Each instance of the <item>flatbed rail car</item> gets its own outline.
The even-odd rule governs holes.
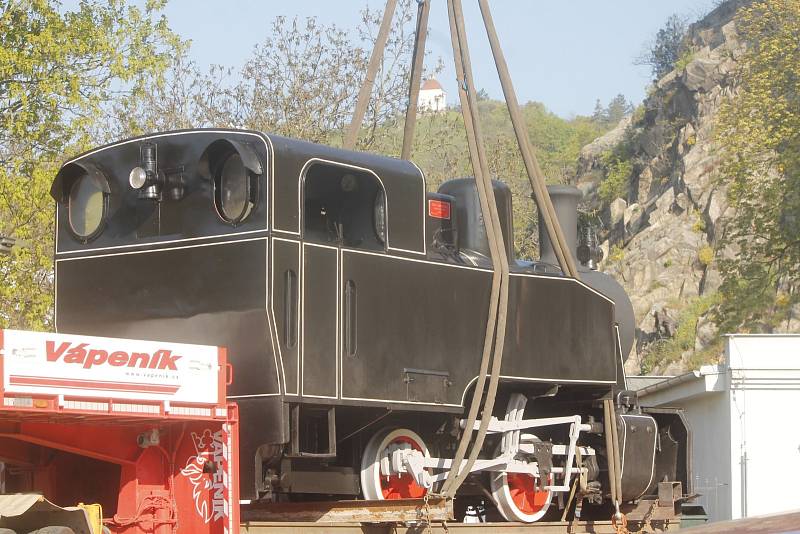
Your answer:
[[[176,532],[199,534],[225,534],[239,532],[238,457],[238,422],[236,405],[226,403],[226,387],[230,372],[224,349],[206,346],[7,330],[0,330],[0,460],[3,464],[0,473],[0,533],[45,532],[49,534],[166,534]],[[93,515],[78,507],[61,508],[52,504],[96,503]]]

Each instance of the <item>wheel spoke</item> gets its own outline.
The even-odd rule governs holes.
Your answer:
[[[420,436],[408,429],[384,429],[373,436],[365,448],[362,460],[361,478],[362,492],[365,498],[375,500],[385,500],[409,498],[421,498],[427,493],[426,489],[419,485],[410,473],[382,473],[380,468],[381,460],[390,456],[392,450],[403,447],[412,449],[422,452],[425,456],[429,456],[428,450]]]

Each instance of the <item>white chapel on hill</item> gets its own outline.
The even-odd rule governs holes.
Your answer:
[[[419,91],[418,104],[418,109],[420,112],[429,111],[437,112],[446,110],[446,94],[441,85],[435,78],[429,78],[424,81]]]

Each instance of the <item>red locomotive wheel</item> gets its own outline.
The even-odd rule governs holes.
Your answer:
[[[387,500],[409,498],[422,498],[428,491],[418,484],[410,473],[393,473],[387,474],[381,472],[381,462],[384,461],[384,469],[391,464],[390,456],[393,449],[408,447],[422,452],[425,456],[429,456],[429,452],[420,436],[408,429],[384,429],[376,434],[371,438],[364,451],[361,468],[361,482],[362,492],[365,498],[371,500]]]
[[[534,522],[540,519],[548,510],[552,496],[552,491],[539,489],[538,480],[532,475],[521,473],[510,473],[498,472],[491,477],[491,489],[499,510],[505,519],[510,521],[529,522]]]
[[[550,491],[540,489],[537,485],[537,481],[533,476],[519,473],[509,473],[506,475],[509,492],[513,501],[516,505],[523,513],[531,515],[537,514],[549,505],[551,495]]]

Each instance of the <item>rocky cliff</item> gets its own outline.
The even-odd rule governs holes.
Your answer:
[[[599,268],[617,277],[632,297],[637,323],[635,353],[628,359],[627,368],[631,373],[677,373],[719,357],[718,332],[709,315],[721,279],[715,263],[730,251],[720,251],[716,245],[730,211],[727,203],[725,182],[717,171],[719,164],[714,141],[715,116],[722,101],[735,92],[735,63],[745,47],[737,37],[734,13],[745,1],[727,1],[689,28],[684,55],[672,71],[654,84],[643,104],[612,131],[582,149],[576,184],[585,192],[586,210],[598,213],[603,224],[601,235],[604,259]],[[613,195],[601,184],[610,179],[613,165],[626,176]]]

